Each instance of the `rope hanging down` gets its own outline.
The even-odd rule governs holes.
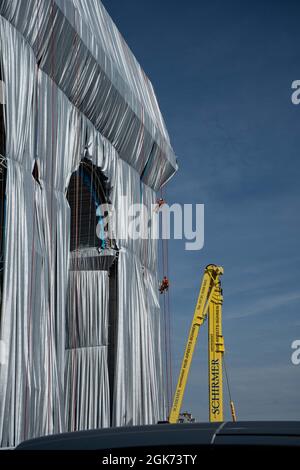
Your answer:
[[[163,315],[164,323],[165,363],[166,390],[167,408],[168,408],[167,412],[169,413],[171,406],[173,393],[172,362],[171,335],[171,320],[170,297],[169,288],[161,290],[160,291],[163,295]],[[168,247],[168,240],[162,239],[161,242],[161,250],[160,250],[162,259],[161,262],[163,279],[168,281],[169,277],[169,270]],[[163,189],[161,189],[161,195],[160,200],[163,201],[165,200],[163,194]]]

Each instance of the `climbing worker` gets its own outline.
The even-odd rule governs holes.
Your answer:
[[[169,281],[167,277],[165,275],[161,283],[159,290],[161,294],[162,294],[167,291],[168,291],[169,285]]]
[[[156,212],[158,212],[160,209],[166,202],[163,198],[159,198],[161,199],[158,199],[156,204],[155,211]]]

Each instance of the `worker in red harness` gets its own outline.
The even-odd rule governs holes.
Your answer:
[[[169,281],[167,277],[165,275],[161,283],[159,290],[162,295],[163,293],[168,291],[169,285]]]
[[[155,209],[154,210],[155,212],[159,212],[160,208],[167,202],[162,198],[161,198],[157,200]]]

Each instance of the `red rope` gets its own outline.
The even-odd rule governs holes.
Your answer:
[[[167,304],[168,324],[168,340],[169,362],[169,375],[170,387],[171,401],[172,403],[173,394],[173,390],[172,357],[172,320],[171,316],[170,299],[170,292],[168,288],[167,295]],[[168,240],[166,243],[167,270],[167,275],[169,280],[170,271],[169,268],[169,249]]]
[[[165,355],[166,388],[167,396],[168,413],[169,413],[171,406],[173,395],[173,388],[172,365],[172,359],[171,336],[171,320],[170,299],[170,295],[169,290],[164,293],[163,306],[164,329]],[[169,280],[169,270],[168,247],[168,240],[162,239],[161,247],[162,265],[163,276],[166,276]],[[163,194],[163,189],[161,189],[161,199],[164,199]]]

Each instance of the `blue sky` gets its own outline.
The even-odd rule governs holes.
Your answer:
[[[167,187],[168,203],[205,203],[205,247],[200,252],[186,252],[182,241],[170,241],[169,252],[172,318],[173,376],[177,377],[204,266],[212,262],[224,265],[224,332],[231,385],[239,419],[300,419],[300,367],[291,364],[291,341],[300,338],[300,225],[299,214],[300,192],[299,182],[300,172],[299,147],[300,106],[291,105],[291,82],[300,78],[300,2],[290,0],[187,0],[183,2],[172,0],[102,0],[105,6],[153,83],[181,169]],[[201,331],[183,406],[201,420],[207,420],[207,333]]]

